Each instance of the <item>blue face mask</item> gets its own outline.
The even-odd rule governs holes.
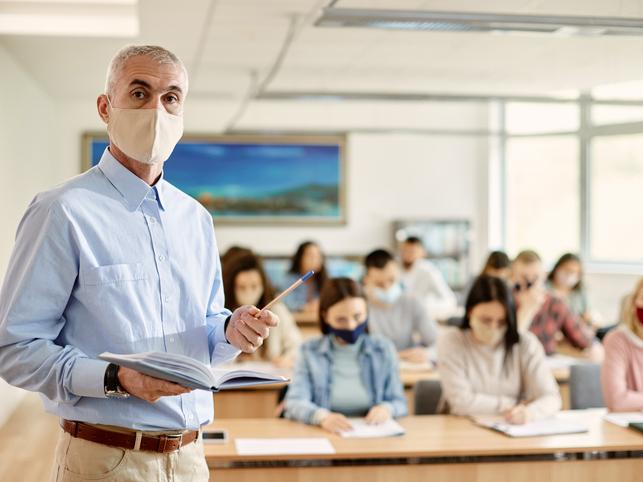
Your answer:
[[[365,321],[352,330],[342,329],[336,329],[328,325],[329,333],[334,335],[341,339],[350,344],[354,344],[365,331],[367,326],[367,321]]]
[[[384,290],[380,288],[373,288],[373,295],[382,303],[388,305],[393,305],[399,298],[402,295],[403,291],[402,287],[400,283],[394,283],[388,290]]]

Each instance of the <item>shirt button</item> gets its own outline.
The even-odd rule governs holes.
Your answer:
[[[170,296],[166,296],[165,295],[164,300],[166,303],[170,301]]]
[[[155,222],[155,218],[150,216],[149,215],[148,219],[150,223],[150,224],[154,224]]]
[[[169,341],[173,343],[175,341],[174,337],[170,337]]]
[[[161,254],[161,255],[158,256],[159,261],[163,261],[165,260],[165,256]]]

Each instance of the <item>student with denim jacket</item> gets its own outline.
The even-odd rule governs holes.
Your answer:
[[[320,296],[319,318],[323,336],[309,340],[302,345],[291,384],[285,399],[285,417],[306,423],[319,425],[332,433],[352,428],[346,417],[365,417],[369,423],[382,423],[392,417],[399,417],[407,414],[407,407],[400,378],[396,350],[390,340],[367,334],[367,302],[359,284],[348,278],[335,278],[325,283]]]

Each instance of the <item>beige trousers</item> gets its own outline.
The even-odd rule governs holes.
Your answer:
[[[201,436],[197,441],[183,447],[176,452],[165,454],[153,452],[129,450],[96,443],[73,437],[62,431],[57,444],[51,482],[107,481],[112,482],[138,481],[171,482],[204,482],[209,480],[209,471],[206,463]]]

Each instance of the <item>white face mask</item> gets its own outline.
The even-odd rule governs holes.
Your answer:
[[[260,300],[263,293],[261,290],[246,290],[242,291],[235,291],[235,295],[237,302],[241,305],[250,305],[255,306]]]
[[[569,289],[573,289],[580,281],[580,277],[576,274],[572,273],[568,273],[558,272],[556,275],[556,282],[564,286]]]
[[[470,326],[474,336],[479,342],[487,346],[496,347],[504,339],[507,329],[506,325],[500,328],[496,328],[488,325],[473,317],[470,321]]]
[[[108,99],[110,110],[110,116],[108,124],[108,131],[111,141],[127,156],[142,163],[151,165],[166,162],[179,140],[183,134],[183,117],[179,115],[173,115],[166,112],[164,108],[152,109],[129,109],[113,107]]]

